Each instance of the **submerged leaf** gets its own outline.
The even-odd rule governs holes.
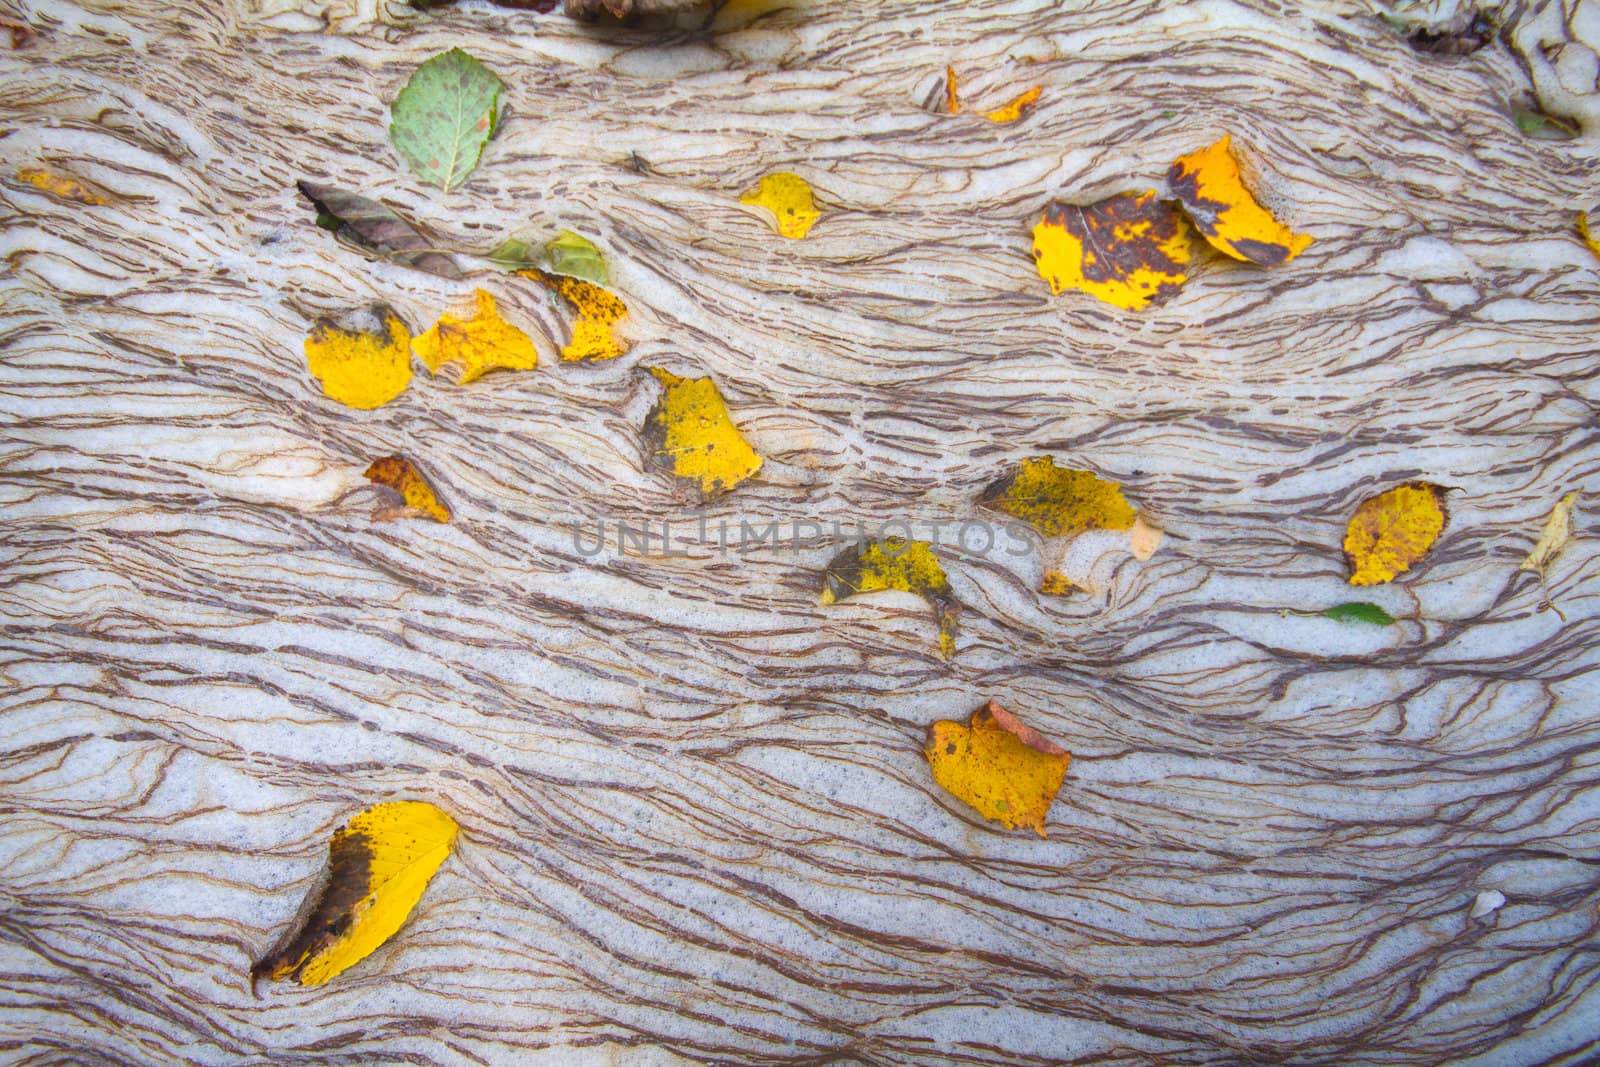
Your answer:
[[[777,233],[787,238],[796,239],[804,238],[813,224],[820,218],[820,212],[815,208],[811,186],[798,175],[787,172],[779,172],[763,177],[757,186],[741,195],[741,203],[762,207],[771,213]]]
[[[940,631],[940,651],[947,659],[954,654],[959,607],[937,556],[927,542],[898,539],[884,539],[855,545],[837,554],[825,570],[821,604],[825,606],[856,595],[889,590],[911,593],[920,596],[934,608]]]
[[[390,141],[416,175],[448,191],[463,182],[476,167],[483,150],[497,126],[503,83],[483,63],[457,47],[421,63],[391,105]]]
[[[1051,455],[1027,458],[1013,471],[990,485],[980,496],[980,504],[1012,515],[1029,523],[1047,537],[1067,536],[1094,528],[1120,530],[1133,527],[1137,512],[1125,499],[1117,483],[1102,479],[1089,471],[1057,468]]]
[[[548,269],[551,273],[584,279],[600,286],[609,286],[609,272],[602,253],[591,241],[568,229],[563,229],[557,237],[546,243],[545,248]]]
[[[318,211],[317,224],[352,245],[383,260],[394,262],[449,279],[459,279],[463,275],[453,258],[439,250],[410,223],[386,206],[372,199],[331,186],[301,181],[296,186]]]
[[[529,370],[536,366],[538,358],[537,349],[527,334],[500,316],[493,294],[479,288],[474,294],[475,310],[469,318],[449,313],[442,315],[434,327],[413,339],[411,346],[432,374],[437,374],[444,364],[453,363],[461,367],[460,384],[467,384],[489,371],[499,368]]]
[[[391,489],[400,494],[407,509],[430,517],[441,523],[449,523],[452,513],[438,498],[434,490],[409,459],[399,456],[391,456],[375,460],[365,472],[365,477],[371,482]],[[381,514],[384,518],[393,516]]]
[[[1357,622],[1383,626],[1391,625],[1396,621],[1391,615],[1378,605],[1366,602],[1346,602],[1327,609],[1320,614],[1330,619],[1341,622]]]
[[[1056,204],[1048,206],[1033,231],[1036,268],[1055,294],[1073,287],[1120,308],[1137,310],[1171,295],[1186,281],[1192,241],[1188,225],[1173,204],[1157,199],[1155,191],[1122,193],[1086,206]]]
[[[1024,825],[1045,838],[1045,818],[1061,786],[1072,754],[1021,722],[1016,716],[992,701],[972,714],[969,724],[946,720],[931,724],[924,748],[935,782],[990,820],[1002,822],[1008,830]]]
[[[452,851],[458,831],[457,823],[436,805],[413,801],[380,804],[356,814],[334,834],[329,847],[329,867],[327,881],[300,926],[251,969],[252,985],[264,975],[274,980],[290,977],[304,986],[318,986],[365,958],[400,929],[435,873]]]
[[[371,409],[383,405],[403,392],[411,380],[411,333],[402,320],[387,305],[375,305],[339,320],[319,319],[304,344],[308,366],[327,396],[356,409]]]
[[[562,361],[599,361],[614,358],[625,353],[629,346],[617,337],[615,327],[627,314],[626,305],[613,292],[584,279],[537,270],[522,270],[519,274],[539,280],[566,300],[576,312],[570,341],[561,350]]]
[[[60,200],[91,206],[103,206],[112,203],[111,197],[75,177],[41,168],[22,168],[17,171],[17,178]]]
[[[1443,529],[1448,517],[1441,487],[1427,483],[1415,482],[1394,488],[1364,501],[1349,521],[1343,549],[1351,572],[1348,584],[1362,586],[1386,583],[1422,559],[1432,547]]]
[[[753,450],[738,431],[714,382],[708,377],[690,379],[676,376],[660,368],[650,367],[649,372],[663,385],[663,392],[646,418],[642,437],[650,462],[697,488],[704,497],[726,492],[754,475],[761,467],[764,459]]]
[[[1291,260],[1313,242],[1311,235],[1296,235],[1261,206],[1245,186],[1230,148],[1230,137],[1226,136],[1207,148],[1179,158],[1169,169],[1167,180],[1172,193],[1178,197],[1195,226],[1210,244],[1232,257],[1265,266],[1273,266]]]

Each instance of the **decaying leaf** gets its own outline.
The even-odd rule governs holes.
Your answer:
[[[1018,467],[986,488],[978,500],[981,505],[1010,514],[1029,523],[1047,537],[1067,536],[1094,528],[1120,530],[1133,527],[1137,512],[1124,498],[1118,484],[1098,477],[1090,471],[1057,468],[1051,455],[1024,459]]]
[[[1422,559],[1432,547],[1445,526],[1448,516],[1441,487],[1427,483],[1413,482],[1392,489],[1363,501],[1349,521],[1344,542],[1346,560],[1351,572],[1349,585],[1366,586],[1388,582]]]
[[[613,292],[582,278],[560,275],[540,270],[523,270],[516,273],[537,279],[566,300],[576,313],[569,342],[561,349],[561,360],[566,361],[599,361],[614,358],[625,353],[630,346],[617,336],[616,326],[627,314],[626,305]]]
[[[969,724],[949,720],[935,722],[929,728],[924,751],[936,782],[988,820],[1002,822],[1008,830],[1024,825],[1045,838],[1045,818],[1061,786],[1072,755],[1025,724],[993,700],[973,713]]]
[[[112,203],[110,196],[80,179],[61,173],[41,168],[22,168],[17,171],[17,178],[60,200],[91,206],[103,206]]]
[[[787,172],[779,172],[763,177],[757,186],[741,195],[741,203],[762,207],[771,213],[777,233],[787,238],[796,239],[804,238],[813,224],[820,218],[820,212],[815,206],[811,187],[801,176]]]
[[[889,590],[907,592],[920,596],[933,607],[940,631],[940,651],[947,658],[954,655],[959,607],[937,556],[928,542],[892,538],[856,544],[837,554],[826,569],[820,603],[825,606],[856,595]]]
[[[1037,102],[1042,92],[1042,87],[1036,86],[1028,89],[1000,108],[983,114],[992,122],[1004,124],[1016,121]],[[957,76],[953,66],[947,66],[945,89],[946,112],[953,114],[960,113],[963,109],[959,99]]]
[[[454,363],[461,367],[460,384],[466,384],[494,369],[532,370],[537,364],[538,354],[532,338],[500,316],[493,294],[479,288],[474,294],[475,310],[470,316],[464,317],[449,313],[443,314],[433,328],[411,340],[413,349],[432,374],[437,374],[445,364]]]
[[[1367,602],[1349,602],[1336,605],[1321,612],[1324,617],[1341,622],[1356,622],[1382,626],[1392,625],[1396,620],[1380,606]]]
[[[1579,495],[1577,490],[1566,494],[1553,508],[1545,523],[1540,536],[1535,546],[1521,564],[1518,570],[1533,571],[1538,575],[1541,585],[1545,586],[1547,567],[1564,549],[1572,539],[1572,514]],[[1546,603],[1564,619],[1565,615],[1550,601],[1546,586]]]
[[[664,386],[662,394],[645,419],[643,441],[650,462],[697,488],[704,498],[726,492],[754,475],[761,467],[764,459],[754,451],[738,431],[717,388],[709,377],[685,379],[653,366],[648,371]]]
[[[428,516],[441,523],[448,523],[452,517],[450,511],[438,498],[434,490],[411,461],[401,456],[391,456],[377,459],[369,466],[364,475],[369,481],[393,490],[401,496],[406,509],[414,513]],[[379,518],[398,517],[388,512],[380,512]]]
[[[447,191],[462,183],[476,167],[483,150],[497,127],[503,82],[483,64],[460,48],[453,48],[421,63],[391,105],[390,141],[415,174]]]
[[[435,873],[453,849],[458,830],[456,822],[440,808],[426,802],[408,801],[378,804],[355,815],[334,833],[329,848],[329,867],[325,883],[313,906],[303,910],[303,920],[264,958],[251,968],[252,987],[263,975],[275,980],[289,976],[304,986],[319,986],[369,955],[400,929]]]
[[[403,392],[411,380],[411,333],[403,321],[387,305],[375,305],[337,320],[319,319],[304,344],[309,369],[329,397],[356,409],[371,409],[383,405]]]
[[[410,223],[386,206],[372,199],[331,186],[301,181],[296,186],[317,210],[317,225],[333,232],[337,238],[376,258],[394,262],[449,279],[459,279],[463,274],[451,256],[439,250]]]
[[[1138,310],[1175,292],[1185,282],[1191,255],[1191,232],[1181,213],[1170,203],[1159,199],[1153,190],[1142,193],[1121,193],[1087,206],[1050,204],[1033,230],[1035,265],[1055,294],[1074,287],[1123,309]]]
[[[1577,214],[1575,228],[1580,237],[1595,256],[1600,259],[1600,240],[1593,235],[1589,220],[1589,212],[1580,210]]]
[[[1245,186],[1230,147],[1230,137],[1226,136],[1207,148],[1179,158],[1168,171],[1168,187],[1178,197],[1195,226],[1210,244],[1231,256],[1263,266],[1274,266],[1291,260],[1313,242],[1311,235],[1296,235],[1264,209]]]

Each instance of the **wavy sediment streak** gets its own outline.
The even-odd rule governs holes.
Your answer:
[[[333,12],[334,34],[311,9],[63,3],[16,9],[41,37],[0,64],[6,155],[0,349],[0,723],[0,1049],[9,1062],[732,1064],[1576,1063],[1595,1053],[1600,834],[1595,541],[1584,530],[1540,586],[1515,568],[1564,491],[1595,488],[1600,265],[1569,234],[1573,211],[1597,195],[1595,143],[1526,140],[1505,113],[1531,90],[1526,60],[1500,43],[1469,57],[1419,56],[1357,5],[924,3],[796,4],[724,14],[721,31],[653,39],[468,4],[396,27],[365,5]],[[622,361],[490,377],[461,390],[424,376],[386,408],[358,413],[327,401],[308,377],[299,347],[314,317],[383,299],[419,330],[480,283],[536,333],[561,330],[542,291],[501,275],[453,283],[357,258],[314,229],[292,186],[303,177],[375,194],[464,245],[572,226],[606,247],[640,342]],[[1038,598],[1036,558],[946,548],[964,624],[955,661],[941,662],[926,606],[893,599],[817,607],[820,571],[838,545],[718,547],[718,526],[958,521],[1005,466],[1042,451],[1116,479],[1171,535],[1150,563],[1107,565],[1105,597]],[[1177,298],[1142,315],[1044,291],[1026,233],[1047,201],[1155,186],[1170,160],[1227,132],[1271,206],[1318,242],[1286,268],[1263,272],[1207,255]],[[459,819],[464,838],[400,936],[327,988],[249,991],[249,962],[274,941],[322,863],[328,833],[355,807],[395,798],[431,799]],[[919,753],[925,727],[994,697],[1076,754],[1046,840],[996,831],[935,788]],[[507,121],[470,182],[446,196],[421,189],[387,147],[385,105],[420,59],[457,44],[482,57],[509,85]],[[638,364],[713,375],[767,465],[759,479],[700,512],[641,462],[639,427],[653,395]],[[1351,598],[1338,549],[1345,519],[1366,494],[1417,477],[1455,488],[1447,533],[1424,567],[1370,596],[1403,621],[1378,629],[1299,615]],[[457,516],[453,524],[374,522],[365,464],[397,452],[421,462]],[[827,213],[805,242],[782,242],[737,195],[780,168],[810,178]],[[949,62],[975,107],[1042,84],[1038,110],[1011,127],[930,110]],[[67,208],[10,176],[31,163],[68,168],[120,197],[108,208]],[[671,521],[677,554],[618,547],[615,524]],[[1535,66],[1546,81],[1582,57],[1546,47]],[[588,556],[571,527],[599,521],[607,544]],[[1483,921],[1467,914],[1484,889],[1508,901]]]

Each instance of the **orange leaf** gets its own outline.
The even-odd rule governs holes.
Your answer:
[[[1310,235],[1296,235],[1261,206],[1245,186],[1230,147],[1230,137],[1226,136],[1207,148],[1179,158],[1169,169],[1167,180],[1172,193],[1178,197],[1196,227],[1211,245],[1235,258],[1267,267],[1290,261],[1314,241]]]
[[[1436,542],[1448,519],[1441,487],[1416,481],[1395,488],[1363,501],[1349,522],[1343,548],[1351,571],[1349,585],[1366,586],[1388,582],[1422,559]]]
[[[519,274],[542,281],[547,287],[567,300],[578,314],[573,323],[571,340],[561,349],[562,361],[598,361],[611,359],[624,354],[631,346],[617,337],[615,327],[628,313],[624,302],[612,292],[588,280],[536,270],[522,270]]]
[[[937,783],[990,820],[1003,822],[1007,829],[1028,825],[1044,838],[1046,814],[1060,788],[1071,759],[1071,753],[1042,736],[992,700],[973,714],[969,724],[943,720],[930,725],[924,750]]]
[[[1015,122],[1035,104],[1042,92],[1042,87],[1036,86],[1021,93],[1009,103],[999,109],[985,113],[985,117],[993,122],[1003,124]],[[959,101],[957,76],[953,66],[947,66],[945,86],[945,104],[947,112],[953,114],[959,113],[962,109]]]
[[[953,114],[959,113],[960,109],[957,85],[957,77],[953,65],[947,66],[945,88],[946,109],[948,113]]]
[[[461,317],[451,313],[442,315],[435,326],[412,340],[412,348],[433,375],[447,362],[461,366],[460,384],[466,384],[495,368],[532,369],[537,365],[537,350],[528,335],[500,316],[493,294],[479,288],[475,293],[475,313],[470,317]]]
[[[112,202],[109,196],[98,191],[79,179],[40,168],[24,168],[17,171],[18,178],[61,200],[92,206],[108,205]]]
[[[1033,231],[1036,268],[1056,294],[1068,288],[1077,288],[1117,307],[1134,310],[1170,296],[1187,278],[1186,268],[1192,253],[1188,227],[1173,205],[1157,199],[1154,190],[1139,194],[1125,192],[1086,206],[1054,204],[1048,207]]]
[[[448,523],[452,516],[449,510],[438,498],[435,492],[409,459],[399,456],[389,456],[374,461],[365,472],[365,477],[370,481],[398,492],[403,499],[406,507],[414,512],[427,515],[442,523]]]

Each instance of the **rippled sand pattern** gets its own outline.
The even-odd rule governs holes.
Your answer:
[[[672,47],[471,3],[404,25],[352,10],[333,27],[285,5],[9,2],[40,40],[0,58],[5,273],[0,280],[0,1060],[26,1064],[1226,1064],[1577,1064],[1600,1052],[1600,738],[1593,505],[1600,502],[1600,263],[1570,235],[1575,207],[1599,199],[1595,144],[1530,141],[1505,113],[1530,87],[1525,61],[1501,43],[1468,57],[1420,56],[1356,4],[917,2],[744,6],[724,34],[684,33]],[[367,191],[466,245],[573,226],[606,247],[639,344],[613,364],[564,366],[547,340],[539,369],[456,387],[424,375],[388,407],[361,413],[327,400],[308,376],[300,346],[314,318],[383,299],[419,330],[481,283],[529,330],[559,335],[559,316],[537,284],[494,274],[455,283],[361,259],[312,226],[297,178]],[[1114,478],[1170,535],[1151,562],[1108,561],[1104,597],[1039,598],[1036,560],[944,550],[964,627],[948,663],[925,604],[893,596],[819,607],[821,569],[840,544],[720,551],[717,523],[958,521],[1007,465],[1041,452]],[[1049,200],[1153,186],[1172,159],[1231,132],[1264,199],[1315,245],[1269,272],[1206,256],[1175,300],[1140,315],[1046,289],[1032,268],[1027,228]],[[324,863],[328,835],[356,807],[401,797],[435,801],[459,819],[464,838],[399,936],[326,988],[248,987],[249,964],[276,940]],[[932,785],[920,748],[926,726],[997,699],[1076,754],[1044,839],[988,824]],[[385,106],[419,60],[457,44],[482,57],[509,85],[506,122],[471,181],[448,195],[422,189],[388,147]],[[638,364],[713,376],[767,467],[704,515],[644,460],[639,429],[656,392]],[[1338,544],[1359,500],[1412,478],[1450,486],[1451,523],[1426,564],[1370,596],[1402,620],[1388,629],[1304,616],[1351,597]],[[375,522],[366,464],[400,452],[430,473],[456,521]],[[805,242],[782,241],[737,195],[773,169],[806,175],[826,212]],[[674,520],[675,552],[575,548],[573,522]],[[1582,488],[1575,542],[1540,583],[1517,569],[1552,504]],[[1042,84],[1039,109],[1013,126],[933,112],[948,62],[978,109]],[[105,208],[62,205],[13,175],[43,163],[93,179],[120,199]],[[1486,889],[1507,903],[1480,921],[1467,912]]]

